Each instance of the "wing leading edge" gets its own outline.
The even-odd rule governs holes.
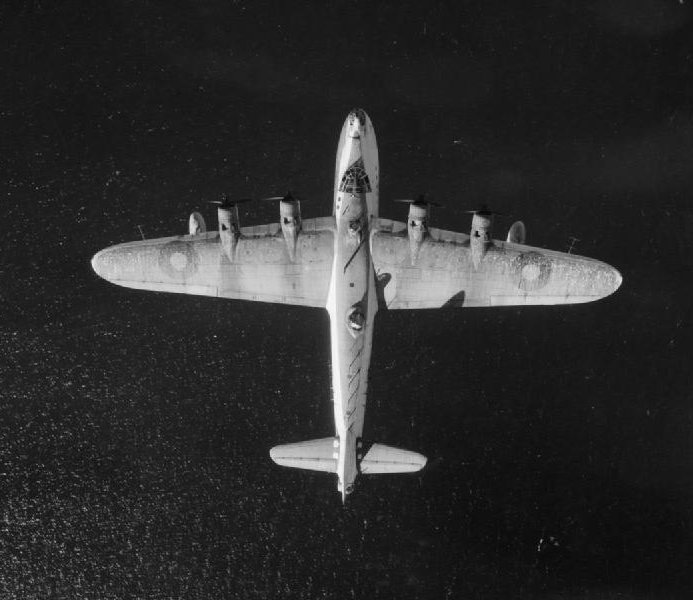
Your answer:
[[[98,275],[118,285],[138,289],[320,307],[325,306],[329,285],[334,248],[334,219],[329,217],[318,219],[305,219],[292,261],[279,224],[243,228],[231,261],[222,248],[218,232],[179,236],[125,243],[109,247],[96,254],[92,260],[92,266]]]
[[[490,243],[481,262],[475,267],[471,254],[468,235],[431,228],[425,240],[413,251],[408,237],[406,223],[379,218],[378,225],[371,238],[372,255],[382,301],[388,309],[424,309],[428,308],[567,304],[593,301],[611,294],[620,286],[622,279],[617,270],[605,263],[580,256],[495,240]]]

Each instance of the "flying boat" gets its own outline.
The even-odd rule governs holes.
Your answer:
[[[595,301],[614,293],[623,281],[618,271],[607,263],[573,254],[527,246],[525,225],[519,220],[512,225],[504,239],[493,238],[494,212],[484,206],[472,211],[469,232],[453,232],[430,226],[431,200],[424,195],[401,200],[409,205],[406,223],[379,217],[379,163],[376,136],[370,117],[361,108],[349,112],[339,136],[336,159],[332,215],[302,219],[300,199],[291,194],[270,198],[279,204],[279,222],[241,227],[238,205],[248,199],[223,197],[217,208],[218,228],[209,231],[200,212],[190,214],[188,234],[128,242],[100,250],[91,261],[97,275],[115,284],[136,289],[313,307],[328,311],[330,322],[331,362],[335,435],[274,446],[269,455],[279,466],[335,473],[342,501],[353,491],[358,475],[418,472],[428,460],[420,453],[364,439],[363,434],[375,317],[379,310],[395,310],[572,304]]]

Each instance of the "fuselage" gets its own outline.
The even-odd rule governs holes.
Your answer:
[[[377,144],[371,121],[363,110],[354,110],[347,117],[340,136],[337,154],[334,193],[334,212],[336,223],[334,258],[329,292],[326,307],[330,316],[331,330],[332,384],[334,409],[338,486],[343,498],[352,491],[358,472],[358,454],[363,431],[369,366],[371,357],[374,318],[378,309],[374,272],[371,259],[369,238],[371,226],[378,214],[379,170]]]

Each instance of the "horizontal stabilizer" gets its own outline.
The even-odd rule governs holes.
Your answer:
[[[418,471],[424,467],[427,461],[426,457],[416,452],[391,447],[381,444],[374,443],[370,447],[360,463],[360,471],[364,474],[379,474],[413,472]]]
[[[282,466],[310,470],[336,473],[338,450],[335,446],[335,438],[329,437],[272,447],[270,451],[270,456],[274,462]]]

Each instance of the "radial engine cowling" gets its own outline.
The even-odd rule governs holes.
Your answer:
[[[493,214],[489,211],[478,211],[473,214],[471,232],[470,237],[478,240],[484,243],[487,243],[491,241],[493,221]]]
[[[428,230],[428,222],[430,206],[428,204],[413,202],[410,205],[408,219],[408,234],[411,241],[415,243],[421,243],[424,239]]]
[[[282,231],[286,242],[289,255],[292,261],[294,260],[297,239],[301,229],[301,220],[300,201],[294,198],[289,199],[284,199],[280,201],[280,222]]]
[[[230,261],[234,263],[235,257],[235,252],[240,233],[238,209],[237,205],[229,203],[225,203],[218,207],[218,217],[220,241],[224,252]]]
[[[484,208],[473,213],[472,224],[470,234],[470,242],[471,256],[474,267],[478,268],[489,247],[492,245],[492,230],[494,213]]]

